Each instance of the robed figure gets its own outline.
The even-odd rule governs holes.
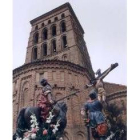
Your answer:
[[[103,90],[103,88],[102,83],[98,81],[94,89],[90,91],[89,96],[89,100],[87,100],[82,109],[81,113],[85,118],[86,122],[89,126],[91,130],[93,138],[96,140],[104,140],[106,139],[107,129],[106,119],[105,116],[102,111],[103,109],[102,102],[104,102],[105,96],[105,90]],[[103,91],[101,92],[103,93],[99,93],[99,91]],[[102,90],[101,89],[102,87]]]

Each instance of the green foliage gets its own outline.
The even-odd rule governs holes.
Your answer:
[[[106,116],[109,128],[108,135],[109,136],[110,136],[112,131],[114,133],[114,137],[111,139],[109,140],[126,140],[127,127],[126,126],[124,123],[123,119],[122,118],[123,113],[124,109],[123,105],[120,109],[116,104],[110,104],[106,106],[106,114],[107,114]]]

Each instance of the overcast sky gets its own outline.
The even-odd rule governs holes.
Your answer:
[[[105,81],[113,83],[122,84],[126,85],[127,83],[127,44],[127,40],[126,35],[127,37],[126,12],[126,0],[13,0],[13,40],[13,69],[18,67],[24,64],[25,60],[26,53],[26,49],[28,42],[29,35],[31,28],[29,21],[67,2],[69,2],[78,18],[85,32],[84,36],[87,46],[91,60],[93,69],[95,72],[99,67],[103,71],[110,66],[111,63],[119,62],[119,66],[106,77]]]

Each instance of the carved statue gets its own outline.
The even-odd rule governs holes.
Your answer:
[[[106,70],[105,70],[102,74],[100,68],[96,73],[97,77],[91,80],[90,82],[91,83],[86,85],[86,88],[91,87],[93,87],[93,91],[92,89],[89,95],[89,99],[85,104],[83,108],[81,110],[81,115],[83,115],[87,129],[87,131],[88,135],[87,140],[90,140],[90,130],[92,130],[92,135],[95,140],[105,140],[107,135],[108,127],[106,121],[105,115],[104,114],[105,108],[107,104],[106,103],[106,93],[104,87],[103,80],[109,73],[111,71],[117,67],[118,65],[118,63],[114,63],[116,64],[111,64],[111,66]],[[104,111],[103,108],[102,103],[103,105],[104,103]]]
[[[67,107],[65,103],[63,102],[55,102],[53,99],[52,93],[52,89],[50,85],[45,78],[44,80],[41,80],[41,84],[43,87],[42,93],[40,95],[37,105],[37,107],[29,107],[21,109],[21,110],[19,113],[17,120],[17,126],[15,134],[13,136],[13,140],[57,140],[62,139],[63,133],[67,123],[66,115],[67,111]]]
[[[89,129],[88,132],[89,134],[88,135],[90,134],[90,129],[92,130],[92,135],[95,140],[105,140],[106,138],[107,130],[107,126],[105,117],[103,113],[102,112],[102,108],[103,108],[101,103],[97,98],[97,94],[96,90],[91,90],[90,94],[89,95],[89,99],[84,105],[84,106],[81,111],[81,114],[84,116],[86,125],[88,126],[87,128]],[[89,140],[90,138],[90,136],[88,136],[88,139]]]

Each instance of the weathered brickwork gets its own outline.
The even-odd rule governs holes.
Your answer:
[[[94,72],[91,65],[90,59],[84,39],[84,31],[71,7],[69,3],[63,5],[35,19],[30,22],[32,26],[29,39],[26,56],[25,64],[21,67],[17,68],[13,71],[13,129],[15,132],[16,122],[17,116],[21,108],[29,106],[36,106],[38,98],[38,96],[41,91],[41,87],[38,82],[43,78],[47,78],[49,82],[53,88],[53,95],[56,100],[71,93],[78,89],[82,91],[81,92],[68,100],[65,100],[68,106],[68,111],[67,116],[68,122],[67,127],[65,133],[65,140],[86,140],[86,129],[83,122],[82,118],[80,114],[80,109],[87,98],[90,89],[84,89],[85,85],[89,82],[90,79],[94,77]],[[105,83],[105,88],[107,92],[107,97],[109,102],[115,102],[115,101],[119,104],[123,100],[126,105],[126,92],[121,97],[119,93],[116,94],[115,92],[126,90],[125,86],[115,84]],[[55,26],[54,30],[51,29]],[[63,22],[63,27],[61,26]],[[55,40],[55,43],[52,42]]]
[[[73,64],[69,62],[65,62],[57,60],[53,60],[49,61],[46,60],[41,62],[36,62],[36,64],[28,64],[14,70],[14,88],[13,86],[14,93],[14,98],[13,102],[14,108],[14,129],[15,131],[16,118],[21,108],[29,106],[36,106],[36,103],[38,99],[38,96],[41,91],[41,87],[39,84],[40,78],[47,78],[53,88],[53,94],[56,100],[57,99],[58,99],[69,94],[78,89],[83,89],[86,83],[88,83],[90,78],[88,74],[87,70],[80,66]],[[68,115],[67,113],[68,123],[66,133],[70,134],[74,134],[71,132],[73,131],[78,134],[78,133],[83,132],[84,126],[80,113],[80,109],[82,106],[86,98],[88,93],[87,90],[83,90],[83,91],[68,100],[66,100],[68,107]],[[83,135],[85,136],[84,132]]]
[[[29,63],[38,60],[48,60],[53,59],[66,60],[84,67],[88,68],[93,77],[93,72],[89,56],[87,49],[86,44],[83,37],[84,36],[84,32],[71,7],[68,3],[65,4],[39,17],[31,21],[32,28],[31,31],[28,44],[27,50],[26,59],[25,63]],[[42,47],[44,43],[45,43],[47,47],[46,50],[47,54],[43,56],[43,52]],[[56,51],[53,51],[53,43],[54,39],[56,43]],[[34,49],[37,48],[37,55],[35,59],[34,57]],[[63,40],[64,35],[66,37],[66,41]],[[45,35],[45,39],[44,36],[44,30],[46,30]],[[53,31],[53,27],[55,27],[54,29]],[[48,22],[51,21],[50,23]]]

